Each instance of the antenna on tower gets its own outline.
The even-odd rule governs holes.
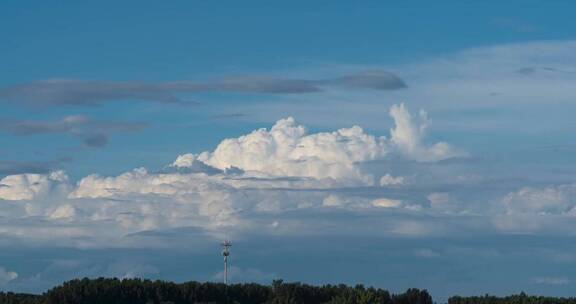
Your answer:
[[[224,282],[227,286],[228,282],[228,258],[230,254],[230,253],[229,249],[232,245],[230,241],[226,240],[227,241],[222,242],[221,245],[223,247],[222,254],[224,258]]]

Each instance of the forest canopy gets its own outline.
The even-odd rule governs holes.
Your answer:
[[[315,286],[299,283],[286,283],[281,280],[276,280],[270,285],[263,285],[251,283],[226,285],[221,283],[210,283],[188,282],[179,284],[163,281],[154,281],[138,279],[109,279],[105,278],[91,279],[86,278],[69,281],[40,295],[35,295],[8,293],[0,293],[0,303],[13,304],[103,304],[139,304],[152,303],[156,304],[221,303],[273,303],[277,304],[330,303],[372,303],[395,304],[432,304],[432,298],[426,290],[410,289],[400,294],[391,294],[384,289],[367,288],[362,285],[351,287],[344,285],[333,285]]]
[[[389,304],[434,304],[433,299],[427,291],[414,288],[408,289],[403,293],[391,294],[387,290],[359,285],[353,287],[345,285],[331,285],[315,286],[299,283],[286,283],[281,280],[274,280],[271,285],[263,285],[252,283],[226,285],[221,283],[203,282],[187,282],[179,284],[165,281],[155,281],[139,279],[126,279],[104,278],[92,279],[84,278],[66,282],[39,295],[0,292],[0,304],[161,304],[218,303],[238,303],[297,304],[314,304],[318,303],[337,304],[372,304],[376,303]],[[487,295],[466,297],[454,296],[448,300],[448,304],[576,304],[576,298],[562,298],[535,296],[530,296],[523,293],[516,295],[500,297]]]

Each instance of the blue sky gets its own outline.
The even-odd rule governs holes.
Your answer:
[[[154,1],[80,3],[60,1],[4,1],[0,6],[0,67],[0,247],[0,289],[39,292],[74,276],[138,276],[176,280],[220,280],[219,242],[226,237],[233,239],[232,280],[269,283],[274,277],[313,283],[364,283],[397,291],[410,287],[428,288],[439,301],[453,294],[502,294],[520,292],[569,296],[576,279],[572,271],[576,206],[575,125],[576,31],[571,13],[576,8],[570,1],[408,1],[404,3],[316,1],[266,2],[174,1],[164,5]]]

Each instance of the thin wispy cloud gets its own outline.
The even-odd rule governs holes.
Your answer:
[[[568,279],[564,277],[537,277],[532,279],[533,284],[548,285],[566,285],[571,283],[572,282]]]
[[[0,176],[5,175],[9,175],[27,173],[44,174],[49,172],[60,165],[64,162],[69,161],[69,159],[60,159],[62,160],[46,161],[20,161],[0,160]]]
[[[90,106],[99,105],[106,102],[128,100],[149,101],[165,103],[188,103],[188,99],[177,96],[181,93],[216,92],[256,93],[265,94],[302,94],[319,92],[330,86],[380,90],[393,90],[405,88],[406,84],[401,78],[391,72],[383,71],[369,71],[356,74],[346,75],[340,77],[314,80],[308,79],[260,77],[245,77],[209,82],[178,81],[158,83],[149,83],[134,81],[101,81],[70,79],[56,79],[44,80],[20,84],[0,89],[0,100],[21,104],[37,106],[55,106],[59,105]]]
[[[242,118],[249,116],[248,114],[240,113],[225,113],[221,114],[216,114],[211,116],[212,119],[219,120],[231,119]]]
[[[506,17],[502,18],[495,18],[489,23],[502,29],[506,29],[514,31],[521,33],[533,33],[538,32],[544,30],[541,26],[526,22],[526,21],[511,17]]]
[[[106,145],[110,134],[120,132],[130,132],[139,131],[147,127],[149,123],[135,122],[99,121],[82,115],[71,115],[55,121],[17,120],[0,120],[0,130],[6,131],[19,136],[54,133],[68,134],[81,139],[86,146],[91,147],[102,147]]]

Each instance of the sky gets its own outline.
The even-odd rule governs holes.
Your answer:
[[[452,295],[508,294],[523,291],[531,294],[570,296],[576,282],[576,221],[576,101],[576,28],[572,14],[576,7],[572,1],[525,1],[405,1],[401,3],[378,1],[242,1],[122,1],[2,1],[0,11],[0,290],[40,293],[71,278],[109,276],[174,280],[222,281],[220,241],[232,240],[230,281],[269,283],[274,279],[320,284],[335,283],[364,284],[399,292],[411,287],[426,288],[440,303]]]

